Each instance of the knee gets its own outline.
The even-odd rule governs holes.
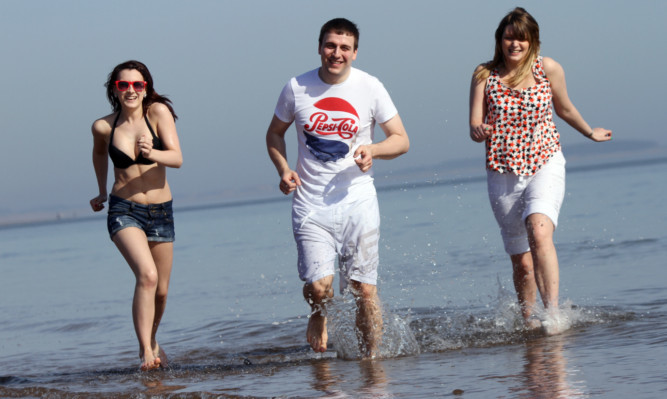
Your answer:
[[[163,288],[158,286],[156,292],[155,299],[157,303],[166,303],[168,293],[168,289],[167,288]]]
[[[511,257],[514,275],[515,277],[524,278],[532,274],[534,270],[533,260],[530,252],[518,255],[514,255]]]
[[[351,284],[353,294],[357,297],[358,300],[367,301],[374,301],[377,296],[377,287],[374,285],[352,281]]]
[[[157,271],[149,271],[147,272],[143,272],[137,275],[136,281],[137,285],[141,287],[141,288],[155,290],[157,289],[158,281]]]
[[[329,298],[333,297],[332,284],[332,279],[325,278],[305,285],[303,290],[306,300],[313,301],[318,303]]]
[[[531,245],[533,245],[539,248],[540,247],[553,244],[553,238],[554,226],[550,219],[544,215],[531,215],[526,221],[526,225]]]

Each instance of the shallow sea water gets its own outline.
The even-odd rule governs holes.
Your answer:
[[[339,297],[332,303],[329,350],[323,354],[312,353],[305,342],[308,308],[303,300],[295,266],[296,252],[291,232],[289,200],[176,211],[177,238],[169,301],[158,338],[169,356],[170,370],[138,373],[138,350],[131,320],[132,274],[107,236],[103,218],[0,229],[0,397],[71,398],[107,397],[126,398],[162,397],[189,398],[420,398],[443,397],[484,398],[659,398],[667,396],[667,276],[664,270],[667,243],[664,178],[667,174],[667,159],[569,168],[567,192],[556,237],[561,269],[561,308],[572,327],[555,337],[521,329],[511,281],[511,270],[489,207],[484,180],[478,178],[399,185],[378,190],[382,220],[380,290],[385,319],[384,360],[355,360],[355,337],[350,320],[353,310],[350,299]]]

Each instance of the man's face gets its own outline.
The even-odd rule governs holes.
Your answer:
[[[331,31],[324,35],[321,46],[318,51],[321,57],[322,66],[320,70],[320,76],[325,83],[333,84],[342,83],[349,75],[352,62],[356,59],[357,51],[354,47],[354,36],[350,34],[342,34]]]

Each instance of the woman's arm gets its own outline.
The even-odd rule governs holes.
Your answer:
[[[492,126],[484,123],[486,111],[484,98],[485,96],[484,92],[486,84],[485,80],[479,80],[475,78],[478,71],[484,67],[482,65],[478,66],[473,74],[470,90],[469,108],[470,138],[476,142],[483,142],[492,134]]]
[[[551,84],[554,108],[557,115],[575,129],[581,133],[595,141],[606,141],[611,139],[612,131],[602,128],[598,128],[592,129],[586,122],[569,98],[567,91],[564,71],[560,64],[548,57],[543,57],[543,63],[545,72]]]
[[[108,123],[102,119],[95,121],[91,129],[93,136],[93,143],[92,160],[98,186],[98,195],[90,200],[91,208],[96,212],[105,208],[103,204],[107,199],[107,184],[108,162],[108,139],[110,131]]]
[[[156,133],[160,139],[163,145],[163,150],[156,150],[152,148],[152,138],[149,136],[143,136],[138,143],[140,151],[145,158],[165,166],[174,168],[178,168],[183,164],[183,159],[181,149],[173,116],[166,105],[159,103],[152,103],[148,111],[148,116],[150,121],[155,121]]]

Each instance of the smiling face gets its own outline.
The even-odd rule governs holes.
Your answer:
[[[521,39],[517,37],[512,26],[510,25],[505,28],[501,42],[502,52],[504,59],[506,65],[511,66],[519,65],[529,52],[530,48],[530,42],[526,39]]]
[[[346,80],[349,75],[352,63],[356,59],[357,53],[357,49],[355,49],[355,40],[354,35],[341,32],[330,31],[324,35],[321,46],[319,47],[318,52],[321,58],[321,67],[319,71],[319,76],[325,83],[332,84],[336,84],[341,83]]]
[[[140,107],[145,96],[146,91],[139,92],[135,91],[133,85],[130,85],[128,89],[124,91],[120,91],[114,87],[114,91],[122,107],[127,108],[135,108]],[[119,72],[116,80],[128,81],[132,82],[135,81],[144,81],[144,77],[138,70],[132,69],[124,69]]]

